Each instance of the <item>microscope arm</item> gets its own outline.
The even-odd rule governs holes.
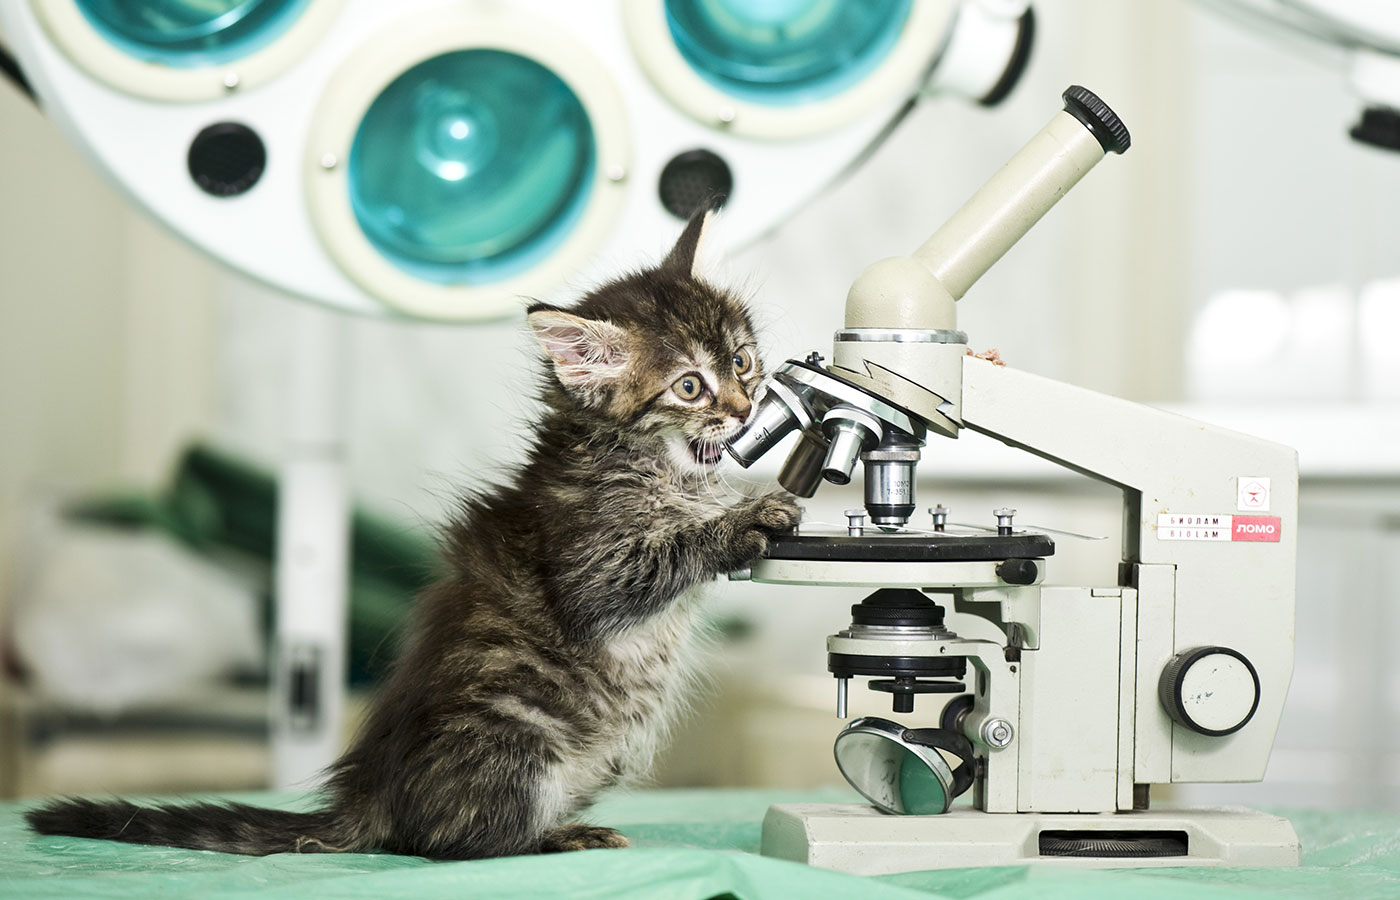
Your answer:
[[[1171,722],[1164,714],[1141,718],[1136,726],[1139,757],[1154,759],[1152,766],[1139,766],[1138,781],[1258,780],[1262,778],[1292,673],[1297,515],[1297,455],[1292,449],[1152,408],[967,356],[962,371],[962,425],[1080,473],[1120,487],[1124,492],[1123,569],[1119,583],[1138,588],[1138,680],[1141,699],[1174,654],[1199,646],[1227,646],[1245,655],[1256,669],[1260,682],[1260,705],[1249,727],[1229,737],[1207,737]],[[1245,484],[1267,485],[1267,508],[1242,510]],[[917,372],[903,372],[917,382]]]
[[[1129,505],[1139,506],[1124,532],[1124,559],[1140,562],[1176,564],[1181,543],[1158,539],[1158,516],[1167,513],[1235,513],[1238,499],[1236,480],[1243,476],[1271,477],[1270,515],[1282,515],[1285,526],[1274,549],[1292,558],[1296,536],[1297,453],[1293,449],[1165,411],[970,357],[963,357],[962,425],[1062,466],[1124,489]]]

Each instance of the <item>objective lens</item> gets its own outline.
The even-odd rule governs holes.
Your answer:
[[[759,399],[743,429],[727,443],[726,450],[742,466],[746,469],[795,429],[809,427],[813,424],[809,413],[798,394],[774,377],[767,382],[767,392]]]
[[[877,418],[858,409],[843,404],[831,409],[823,419],[823,431],[829,442],[829,449],[821,475],[832,484],[844,485],[850,482],[853,469],[861,453],[875,447],[883,433],[883,427]]]
[[[78,8],[91,25],[108,41],[129,55],[148,62],[179,68],[192,68],[220,64],[244,57],[262,48],[284,33],[309,4],[310,0],[76,0]]]
[[[911,10],[912,0],[680,0],[667,0],[665,5],[670,31],[680,53],[702,78],[727,93],[755,103],[770,105],[793,105],[827,98],[853,85],[876,68],[897,41]]]
[[[874,524],[882,526],[903,526],[915,510],[915,471],[920,455],[916,446],[902,447],[890,444],[862,455],[865,466],[865,505]]]
[[[577,96],[555,73],[527,57],[496,50],[467,49],[436,56],[404,72],[375,99],[358,128],[350,154],[348,176],[352,205],[358,222],[373,245],[396,266],[419,278],[445,284],[479,284],[502,280],[533,267],[563,241],[581,215],[592,186],[596,155],[594,134],[588,116]]]

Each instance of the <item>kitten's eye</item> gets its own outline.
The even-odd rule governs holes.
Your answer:
[[[752,371],[754,364],[753,356],[747,348],[741,348],[734,353],[733,360],[733,364],[736,374],[742,376],[747,374]]]
[[[682,376],[673,383],[672,388],[673,392],[683,400],[690,401],[698,399],[704,391],[704,384],[701,378],[696,373],[690,373]]]

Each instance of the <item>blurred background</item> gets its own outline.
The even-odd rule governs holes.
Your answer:
[[[1078,83],[1097,91],[1132,129],[1132,151],[1103,163],[960,302],[960,323],[974,349],[998,348],[1009,365],[1297,446],[1302,470],[1296,670],[1267,778],[1261,784],[1175,786],[1172,799],[1325,807],[1400,806],[1400,665],[1387,637],[1400,625],[1400,489],[1400,155],[1350,138],[1364,106],[1335,57],[1188,0],[1040,0],[1030,64],[1006,101],[987,109],[944,92],[921,100],[857,168],[762,227],[735,201],[742,245],[710,271],[752,297],[769,363],[829,347],[849,284],[870,261],[913,249],[1058,110],[1061,90]],[[293,301],[209,258],[137,209],[20,90],[0,82],[0,599],[5,676],[0,685],[0,797],[66,792],[229,790],[273,785],[268,689],[277,471],[287,448],[287,397],[309,318],[338,333],[345,470],[355,507],[349,728],[392,651],[396,621],[432,565],[432,535],[460,489],[487,482],[515,460],[527,434],[534,355],[518,317],[451,325],[351,314]],[[803,787],[841,782],[832,760],[834,686],[825,669],[824,636],[845,626],[862,590],[717,584],[714,682],[659,765],[659,785]],[[1059,542],[1047,582],[1112,585],[1118,556],[1119,493],[972,435],[931,446],[920,469],[920,506],[941,502],[963,521],[988,521],[994,506],[1017,507],[1021,520],[1110,539]],[[859,500],[829,485],[807,504],[809,519],[831,522]],[[681,226],[635,225],[635,259],[657,258]],[[570,275],[566,296],[634,259],[615,247],[601,252],[598,272]],[[852,711],[889,715],[887,698],[852,687]],[[953,629],[976,634],[983,624],[952,614]]]

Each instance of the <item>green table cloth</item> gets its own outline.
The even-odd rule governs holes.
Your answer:
[[[22,824],[23,804],[0,805],[0,898],[396,898],[624,898],[738,898],[838,898],[844,900],[927,900],[930,896],[971,899],[1132,897],[1136,900],[1290,897],[1400,898],[1400,812],[1287,812],[1303,842],[1303,865],[1292,869],[1234,869],[1076,870],[1038,866],[930,871],[864,879],[757,856],[763,812],[773,802],[845,800],[853,796],[843,791],[787,792],[752,790],[656,790],[614,795],[595,806],[588,820],[617,827],[631,837],[636,848],[452,863],[376,854],[284,855],[256,858],[81,839],[33,836]],[[304,800],[270,794],[236,797],[242,801],[295,808]]]

